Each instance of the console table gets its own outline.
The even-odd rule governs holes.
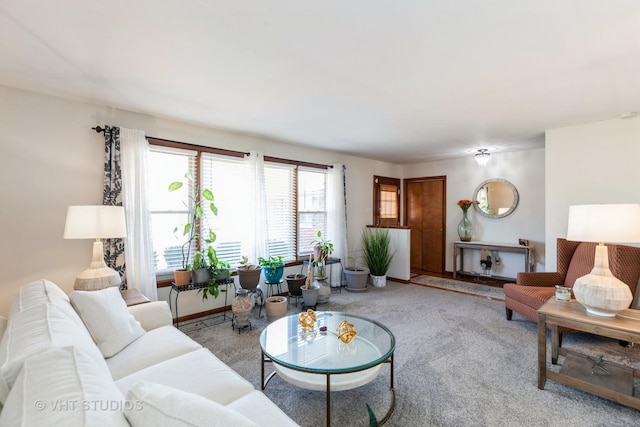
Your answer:
[[[474,242],[455,241],[453,249],[453,279],[455,279],[457,274],[477,275],[477,273],[469,272],[464,270],[464,249],[477,250],[483,250],[499,252],[506,252],[519,253],[524,255],[524,272],[530,272],[533,258],[533,247],[513,244]],[[504,280],[515,280],[515,278],[496,276],[491,276],[494,278]],[[458,270],[458,257],[460,260],[460,267]]]
[[[563,326],[576,330],[611,338],[636,343],[640,342],[640,315],[638,310],[630,309],[621,310],[616,317],[604,317],[588,315],[584,307],[575,300],[567,302],[559,302],[552,298],[543,305],[538,311],[538,388],[543,390],[547,379],[564,384],[636,409],[640,409],[640,398],[634,393],[634,378],[639,377],[640,372],[629,367],[586,356],[560,347],[558,327]],[[557,365],[559,354],[565,357],[559,372],[547,370],[547,326],[551,327],[551,363]]]
[[[178,300],[180,293],[188,291],[204,289],[210,285],[206,282],[202,283],[190,283],[186,285],[179,286],[172,282],[170,293],[169,291],[169,299],[170,311],[172,308],[172,295],[175,291],[175,298],[173,302],[175,303],[176,323],[176,327],[179,327]],[[217,281],[218,286],[225,286],[225,289],[220,289],[220,292],[224,292],[225,296],[224,310],[222,314],[223,322],[226,320],[228,286],[233,285],[235,290],[235,283],[233,278],[230,277],[223,280]]]

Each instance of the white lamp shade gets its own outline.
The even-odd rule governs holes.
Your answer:
[[[64,234],[64,239],[87,239],[110,238],[117,238],[126,237],[126,226],[124,208],[120,206],[92,205],[84,206],[69,206],[67,212]]]
[[[596,205],[580,205],[570,206],[569,211],[567,240],[590,242],[629,243],[635,243],[640,242],[640,204],[598,204]]]

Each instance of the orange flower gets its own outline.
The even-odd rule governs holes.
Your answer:
[[[474,203],[470,200],[466,199],[462,199],[457,202],[457,205],[461,207],[463,211],[467,212],[468,208]]]

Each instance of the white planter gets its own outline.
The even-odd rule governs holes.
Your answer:
[[[371,282],[374,287],[385,287],[386,285],[386,275],[380,276],[370,275],[371,279]]]
[[[287,298],[283,296],[273,296],[265,299],[266,303],[265,305],[266,309],[267,320],[270,322],[274,321],[285,316],[287,312],[288,305]]]

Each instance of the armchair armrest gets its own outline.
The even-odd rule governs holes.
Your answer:
[[[564,279],[563,275],[557,272],[518,272],[517,275],[516,284],[526,286],[548,287],[552,287],[556,285],[563,285]]]
[[[140,322],[145,331],[149,331],[158,327],[172,325],[173,321],[172,314],[166,301],[156,301],[147,303],[135,305],[128,307],[129,312]]]

